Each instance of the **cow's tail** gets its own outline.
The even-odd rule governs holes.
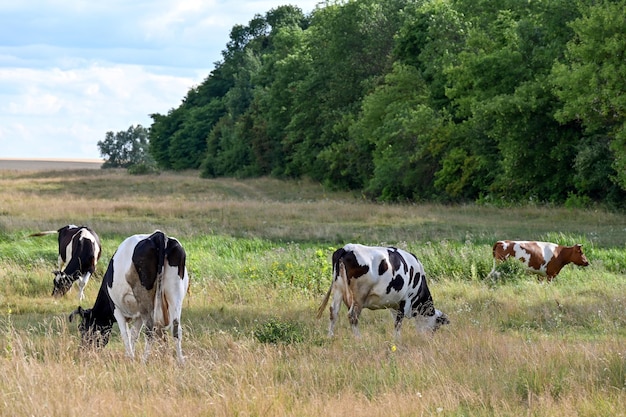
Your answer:
[[[165,292],[163,290],[163,274],[159,274],[156,283],[153,317],[155,327],[166,327],[170,324],[169,321],[170,317],[169,312],[169,303],[166,296]]]
[[[491,271],[488,273],[487,278],[491,278],[494,273],[496,270],[497,261],[498,257],[498,250],[501,245],[501,244],[500,240],[493,245],[492,251],[493,259],[493,263]]]
[[[332,293],[333,284],[331,281],[331,284],[322,302],[318,308],[317,312],[317,316],[318,320],[322,315],[325,309],[330,297],[331,291]]]
[[[163,289],[165,274],[166,249],[165,236],[162,232],[158,232],[157,241],[158,256],[157,265],[157,273],[155,285],[155,296],[153,316],[154,324],[157,327],[161,326],[166,328],[169,324],[169,304],[165,293]]]
[[[322,302],[318,308],[317,314],[317,318],[320,318],[330,298],[336,278],[341,280],[341,284],[345,298],[345,301],[350,308],[353,304],[353,295],[348,285],[347,275],[344,263],[340,259],[333,267],[333,280]]]
[[[344,289],[345,302],[351,310],[354,304],[354,299],[353,295],[352,290],[349,285],[345,265],[341,260],[339,263],[339,276],[342,282],[342,285]]]
[[[330,286],[322,302],[318,308],[317,315],[318,320],[322,315],[330,298],[332,291],[335,279],[337,275],[336,273],[336,269],[339,263],[342,263],[340,262],[336,262],[333,264],[332,277],[332,278]]]
[[[27,237],[36,237],[48,235],[53,234],[57,234],[58,232],[57,230],[54,230],[50,231],[43,231],[31,234]]]

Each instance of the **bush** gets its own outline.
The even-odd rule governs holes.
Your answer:
[[[156,174],[160,174],[160,171],[155,163],[147,162],[141,162],[128,167],[128,173],[132,175],[143,175]]]
[[[297,323],[283,321],[273,318],[264,323],[254,330],[254,335],[259,342],[275,344],[281,343],[288,344],[302,342],[304,339],[302,326]]]

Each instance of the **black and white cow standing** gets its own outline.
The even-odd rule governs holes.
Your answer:
[[[66,294],[71,288],[74,283],[78,281],[79,289],[79,300],[84,299],[84,289],[88,282],[91,276],[95,271],[97,262],[101,255],[101,245],[99,237],[91,228],[84,226],[67,225],[55,231],[48,231],[31,234],[30,236],[40,236],[57,233],[58,235],[58,270],[52,272],[55,276],[53,283],[54,285],[52,295],[56,297],[60,297]]]
[[[134,357],[134,346],[142,327],[145,326],[146,340],[143,361],[148,357],[155,334],[170,329],[175,340],[178,360],[182,363],[183,359],[181,344],[182,330],[180,324],[183,300],[188,289],[189,279],[186,267],[186,253],[179,241],[158,230],[151,235],[143,234],[130,236],[121,243],[110,261],[94,305],[91,309],[84,309],[79,306],[69,317],[70,323],[75,315],[81,316],[82,320],[79,326],[83,344],[103,348],[108,342],[113,324],[117,320],[128,357]]]
[[[318,318],[320,317],[332,293],[332,300],[330,308],[330,323],[328,332],[329,336],[333,336],[342,300],[349,309],[348,315],[354,335],[359,336],[358,321],[362,309],[391,309],[395,314],[395,335],[399,336],[403,317],[415,318],[418,331],[435,331],[442,325],[450,323],[447,316],[435,308],[427,283],[423,267],[415,255],[400,249],[389,247],[374,247],[357,244],[348,244],[334,252],[332,257],[333,273],[333,281],[322,303],[318,309]]]

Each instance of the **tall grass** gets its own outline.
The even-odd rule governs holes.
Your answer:
[[[622,275],[626,267],[622,214],[535,206],[503,209],[484,206],[379,205],[345,193],[332,193],[311,182],[278,182],[274,180],[199,180],[194,172],[130,178],[121,172],[80,171],[64,173],[0,173],[0,415],[135,416],[329,415],[558,416],[626,415],[626,282]],[[66,317],[78,304],[76,290],[58,300],[50,298],[56,253],[56,237],[27,238],[32,231],[56,229],[68,223],[92,225],[102,238],[103,255],[96,274],[86,289],[85,308],[92,305],[107,263],[119,243],[130,234],[161,229],[179,238],[187,251],[192,284],[183,308],[183,350],[187,360],[184,368],[177,365],[171,341],[164,341],[145,364],[127,359],[116,329],[108,347],[97,352],[82,350],[77,329]],[[348,241],[394,245],[414,252],[426,268],[435,305],[449,315],[451,322],[431,338],[416,334],[412,321],[405,321],[400,339],[393,338],[393,320],[389,312],[365,310],[360,321],[362,339],[354,339],[343,308],[334,340],[326,338],[327,319],[316,321],[314,312],[331,282],[330,257],[334,249]],[[500,279],[484,279],[492,267],[491,244],[501,238],[533,238],[567,244],[582,243],[592,264],[586,268],[567,266],[551,284],[544,283],[512,261],[499,265]]]

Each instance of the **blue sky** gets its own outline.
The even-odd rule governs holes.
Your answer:
[[[223,0],[110,0],[103,2],[80,0],[24,0],[11,2],[0,1],[0,158],[100,158],[97,142],[104,139],[107,131],[119,132],[137,123],[149,128],[151,122],[150,113],[164,113],[178,106],[190,88],[202,82],[221,58],[221,53],[229,39],[230,30],[236,24],[246,24],[257,14],[263,14],[275,7],[287,4],[296,5],[309,14],[321,0],[269,0],[263,1]]]

